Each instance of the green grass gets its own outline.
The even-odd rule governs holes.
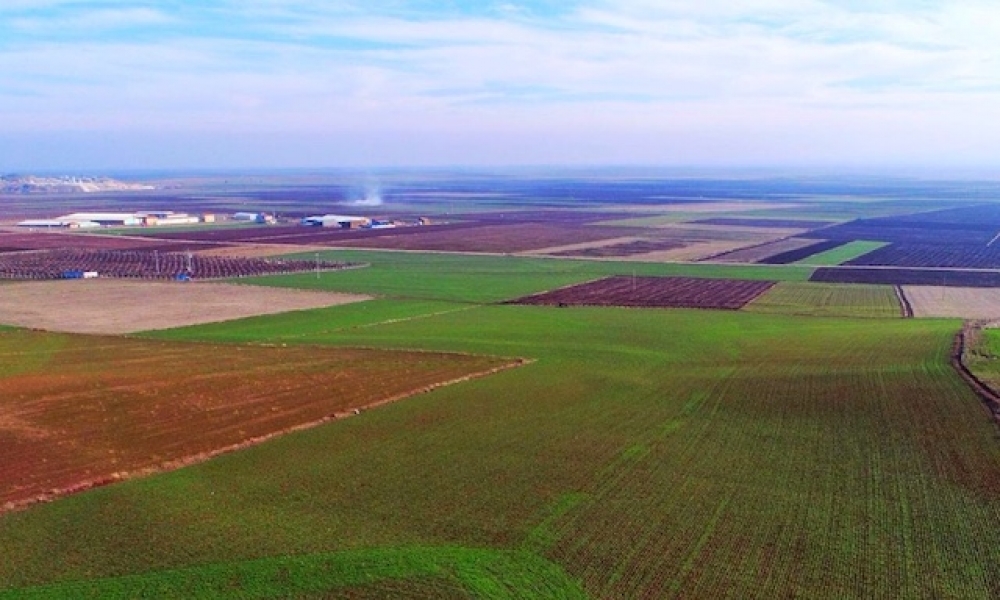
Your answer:
[[[373,549],[309,555],[275,557],[250,561],[219,563],[146,574],[42,586],[7,594],[0,590],[0,599],[9,597],[24,600],[98,598],[103,600],[141,598],[231,598],[254,599],[327,597],[332,592],[365,590],[380,597],[393,597],[403,589],[415,588],[434,598],[522,598],[527,592],[536,597],[559,598],[587,598],[582,589],[555,565],[531,553],[455,547],[414,547],[394,549]]]
[[[721,278],[767,279],[789,281],[806,281],[813,271],[810,267],[626,262],[433,253],[360,251],[343,250],[320,253],[321,259],[369,263],[366,268],[316,274],[312,273],[237,279],[238,283],[373,294],[392,298],[445,300],[455,302],[482,303],[497,302],[610,275],[634,273],[641,276],[684,276]],[[315,253],[300,255],[313,260]]]
[[[746,306],[743,310],[757,313],[820,316],[901,318],[901,306],[892,286],[883,285],[829,284],[805,282],[781,282]]]
[[[400,592],[452,582],[461,560],[428,555],[427,564],[398,566],[414,547],[485,551],[470,563],[514,556],[484,578],[482,593],[459,577],[461,588],[478,597],[549,597],[530,588],[523,565],[532,561],[560,591],[581,588],[591,597],[994,597],[1000,589],[1000,452],[996,430],[947,361],[956,320],[802,318],[720,311],[472,306],[464,310],[364,327],[330,326],[337,313],[302,313],[291,331],[254,325],[261,342],[435,349],[536,358],[530,365],[433,392],[172,473],[110,486],[0,518],[0,589],[123,578],[142,589],[166,577],[179,586],[233,581],[220,595],[236,595],[246,578],[272,579],[283,557],[366,556],[365,567],[387,575]],[[183,331],[187,339],[246,339],[245,322]],[[358,589],[354,566],[317,584],[333,594]]]
[[[963,360],[967,368],[983,382],[996,392],[1000,392],[1000,330],[993,328],[981,328],[966,338],[966,346]]]
[[[818,253],[798,261],[794,264],[812,266],[835,266],[864,255],[886,245],[886,242],[864,241],[854,241],[827,251]]]
[[[143,333],[147,337],[180,340],[190,339],[192,335],[199,338],[212,338],[238,342],[254,342],[262,340],[292,340],[392,323],[404,320],[421,318],[456,311],[468,310],[470,305],[433,300],[395,300],[375,299],[364,302],[339,305],[324,308],[289,312],[276,315],[261,316],[165,330],[159,330]]]

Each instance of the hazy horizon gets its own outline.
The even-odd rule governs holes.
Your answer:
[[[755,0],[741,4],[586,0],[571,2],[386,2],[376,7],[347,0],[319,5],[295,0],[218,1],[191,5],[152,0],[128,8],[109,0],[9,0],[0,9],[0,171],[73,171],[424,168],[647,166],[684,169],[784,169],[911,172],[920,175],[977,172],[990,179],[1000,153],[1000,121],[992,118],[1000,101],[997,9],[985,1],[896,1],[878,4],[777,0]]]

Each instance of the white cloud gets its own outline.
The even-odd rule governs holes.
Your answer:
[[[966,155],[1000,151],[991,112],[1000,96],[1000,26],[986,2],[957,2],[874,10],[869,5],[797,0],[752,0],[743,3],[634,0],[582,4],[559,19],[546,21],[520,10],[496,10],[492,16],[463,16],[452,12],[411,17],[375,12],[356,2],[314,3],[259,0],[177,12],[152,4],[128,9],[66,7],[45,19],[36,12],[7,22],[22,37],[0,45],[0,68],[9,84],[0,83],[0,129],[19,131],[75,129],[93,131],[293,132],[327,136],[405,133],[435,139],[464,139],[474,133],[509,140],[538,139],[578,154],[591,147],[620,157],[680,160],[681,156],[778,159],[785,156],[854,157],[880,152],[904,156],[952,147]],[[140,41],[105,33],[125,28],[145,32]],[[83,39],[60,37],[60,27],[94,34]]]

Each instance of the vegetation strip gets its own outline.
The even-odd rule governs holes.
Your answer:
[[[890,286],[854,284],[830,284],[806,282],[781,282],[744,307],[744,311],[760,313],[834,317],[897,318],[903,310],[899,297]]]
[[[960,330],[956,333],[951,354],[951,363],[959,375],[970,387],[980,399],[985,407],[996,421],[1000,424],[1000,395],[971,371],[965,363],[968,339],[976,336],[981,332],[982,323],[966,322]]]
[[[93,597],[107,600],[145,597],[220,599],[237,597],[248,600],[262,600],[299,594],[309,597],[313,594],[327,594],[358,587],[378,590],[381,584],[396,581],[401,582],[418,577],[430,577],[441,580],[442,584],[478,598],[501,600],[524,598],[528,594],[534,597],[586,600],[587,596],[581,587],[555,564],[529,552],[457,547],[406,547],[366,549],[307,555],[285,556],[238,562],[215,564],[112,578],[68,582],[9,591],[0,591],[0,599],[23,600]]]
[[[827,251],[821,252],[795,262],[799,264],[813,266],[834,266],[853,261],[866,256],[870,253],[886,245],[884,242],[852,241]]]

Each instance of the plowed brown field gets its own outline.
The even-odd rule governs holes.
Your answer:
[[[0,333],[0,504],[8,510],[25,503],[110,482],[132,474],[180,466],[281,433],[347,414],[456,380],[490,372],[517,362],[498,358],[434,353],[304,347],[285,348],[160,342],[9,330]]]
[[[772,287],[777,282],[721,279],[707,279],[684,277],[638,277],[616,276],[520,298],[510,303],[520,304],[572,306],[577,305],[644,307],[674,307],[728,309],[739,309]]]

